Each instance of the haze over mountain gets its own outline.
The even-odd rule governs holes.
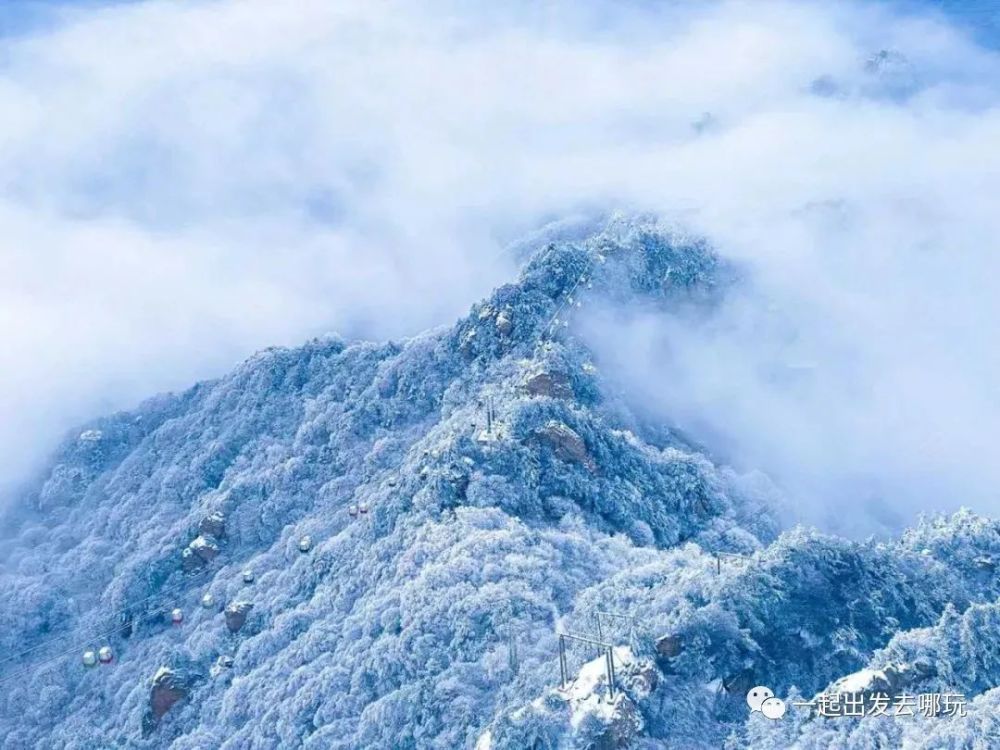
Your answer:
[[[890,543],[852,542],[799,529],[778,536],[783,498],[765,475],[734,471],[654,415],[633,410],[579,334],[589,309],[607,305],[658,312],[716,308],[740,281],[738,269],[718,259],[705,243],[648,220],[618,219],[597,227],[558,228],[525,244],[529,259],[517,282],[499,287],[454,325],[407,340],[351,344],[330,338],[258,354],[227,376],[84,425],[65,441],[53,463],[7,519],[0,561],[3,662],[0,737],[11,747],[430,748],[769,747],[800,734],[807,747],[867,747],[873,732],[888,731],[929,749],[922,724],[862,724],[815,719],[762,725],[743,702],[747,688],[764,682],[780,695],[811,694],[871,662],[923,681],[964,691],[975,715],[989,716],[997,670],[977,644],[996,634],[989,605],[999,594],[1000,524],[965,513],[928,523]],[[558,692],[557,631],[593,632],[599,610],[627,614],[631,627],[603,626],[617,647],[618,692],[613,698],[590,649],[570,651],[570,704]],[[931,735],[985,741],[992,724],[941,718]],[[933,646],[962,625],[961,616],[985,632],[960,653]],[[112,647],[114,663],[90,668],[80,664],[81,648]],[[980,659],[976,678],[960,664]]]
[[[981,455],[1000,423],[992,386],[996,347],[984,346],[977,333],[999,313],[989,280],[999,271],[991,243],[996,234],[998,57],[952,17],[921,3],[588,3],[515,4],[222,1],[187,2],[3,3],[0,139],[0,253],[0,485],[9,487],[42,467],[60,435],[76,423],[228,370],[256,350],[337,332],[349,339],[410,336],[453,319],[517,270],[501,248],[553,218],[650,211],[707,238],[721,256],[753,269],[757,286],[748,318],[764,341],[694,328],[677,378],[692,388],[677,400],[706,407],[697,417],[729,448],[758,449],[739,459],[793,484],[810,521],[829,522],[821,510],[846,484],[889,505],[888,519],[861,525],[857,534],[909,522],[896,506],[928,509],[952,493],[982,512],[993,508],[999,476]],[[814,365],[815,384],[759,413],[774,392],[732,366],[749,340],[756,372]],[[757,326],[768,304],[777,307],[781,321]],[[931,467],[948,492],[926,475],[911,482],[915,467]],[[824,458],[848,443],[857,449],[834,464]],[[791,454],[787,431],[806,437]],[[675,402],[662,410],[678,420]]]
[[[1000,426],[999,296],[1000,72],[995,13],[978,2],[611,2],[494,3],[229,0],[11,3],[0,10],[0,528],[0,748],[588,748],[988,748],[996,745],[1000,463],[992,459]],[[960,696],[969,716],[825,718],[804,703],[826,692],[852,699],[942,693]],[[743,697],[760,684],[789,702],[782,722],[751,713]]]

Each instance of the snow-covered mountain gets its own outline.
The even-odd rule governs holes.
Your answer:
[[[958,747],[990,736],[997,668],[983,639],[996,638],[1000,524],[968,513],[928,521],[893,542],[852,542],[796,528],[779,535],[774,489],[761,475],[742,475],[717,462],[682,434],[631,410],[576,332],[575,319],[591,305],[711,305],[735,275],[702,244],[641,220],[614,220],[597,228],[540,234],[520,248],[530,256],[517,282],[500,287],[453,326],[399,342],[313,341],[300,348],[262,351],[228,376],[83,426],[65,441],[45,473],[8,513],[0,553],[0,746],[15,748],[562,748],[877,747],[875,736],[909,737],[907,747]],[[747,715],[746,690],[765,683],[778,695],[813,695],[848,674],[891,667],[927,684],[966,692],[978,719],[941,719],[930,729],[817,717],[791,710],[782,722]],[[567,691],[560,691],[559,632],[584,633],[610,644],[618,678],[612,695],[602,653],[572,642],[566,648]],[[85,667],[82,652],[111,646],[112,664]]]

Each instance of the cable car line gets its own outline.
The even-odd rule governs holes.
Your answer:
[[[179,581],[178,583],[167,587],[156,592],[126,608],[111,612],[110,616],[119,618],[143,607],[142,606],[159,597],[173,595],[188,587],[189,581]],[[48,646],[54,641],[68,637],[74,637],[74,633],[68,632],[61,635],[55,635],[32,647],[22,651],[17,655],[0,660],[0,670],[9,663],[21,661],[25,655],[36,652]],[[89,634],[103,626],[95,624],[84,630],[83,634]],[[119,624],[112,633],[118,632],[121,626]]]
[[[593,269],[591,268],[583,272],[581,276],[577,278],[572,288],[566,294],[564,299],[558,304],[556,309],[549,321],[543,329],[543,335],[551,336],[553,332],[553,324],[557,321],[559,316],[571,300],[573,295],[586,278]]]
[[[175,583],[160,589],[126,607],[109,612],[108,617],[119,622],[110,630],[104,630],[101,625],[95,624],[76,632],[69,631],[59,635],[54,635],[31,647],[21,651],[15,656],[0,659],[0,671],[9,664],[24,663],[24,668],[18,668],[8,674],[0,676],[0,686],[28,672],[45,666],[77,651],[96,641],[100,642],[110,638],[122,631],[120,621],[127,615],[141,611],[152,601],[163,598],[169,598],[186,592],[193,587],[191,581],[182,579]],[[47,648],[61,640],[73,638],[75,645],[41,660],[25,664],[25,657]],[[170,622],[176,626],[183,624],[185,617],[182,609],[165,607],[164,614],[169,616]],[[307,535],[300,539],[298,549],[305,554],[313,548],[313,539]],[[200,599],[200,603],[203,608],[213,608],[215,598],[207,591]],[[252,567],[242,570],[241,576],[244,584],[253,583],[255,579]],[[368,504],[364,502],[359,510],[363,515],[368,513]]]
[[[60,660],[67,656],[78,652],[81,647],[81,643],[77,642],[72,648],[60,652],[39,662],[35,662],[22,668],[8,674],[0,678],[0,685],[3,685],[21,676],[32,672],[52,663]],[[93,637],[82,643],[83,647],[93,641],[103,641],[109,638],[119,631],[117,627],[114,629]]]
[[[142,611],[145,606],[154,600],[166,598],[185,592],[193,586],[191,581],[181,579],[176,584],[159,589],[146,597],[117,610],[109,612],[107,616],[118,621],[113,628],[97,633],[101,626],[96,624],[77,632],[67,632],[47,638],[31,647],[20,651],[17,655],[0,659],[0,671],[10,664],[25,663],[25,658],[52,645],[62,639],[74,638],[73,646],[36,662],[27,663],[5,675],[0,675],[0,685],[5,684],[29,672],[42,668],[67,656],[96,641],[104,641],[121,632],[121,621],[131,614]],[[552,316],[543,328],[543,336],[551,337],[559,317],[567,307],[573,303],[573,296],[593,271],[593,262],[579,276],[557,304]],[[164,608],[172,624],[179,625],[184,621],[183,611],[178,608]],[[348,507],[352,519],[368,514],[369,508],[366,502]],[[307,535],[300,539],[297,546],[302,553],[312,550],[313,540]],[[254,583],[254,572],[252,568],[242,570],[243,584]],[[214,597],[207,593],[199,600],[203,608],[213,607]]]

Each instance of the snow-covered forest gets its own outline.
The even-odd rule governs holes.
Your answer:
[[[669,424],[636,412],[579,332],[579,322],[594,306],[611,305],[647,309],[712,308],[741,274],[703,243],[648,220],[615,219],[571,237],[556,231],[524,243],[522,274],[490,294],[453,325],[405,340],[361,343],[327,339],[260,352],[226,376],[81,426],[66,438],[48,467],[6,515],[0,553],[0,746],[12,748],[413,748],[541,749],[570,748],[988,748],[998,746],[1000,523],[966,511],[927,519],[893,539],[848,540],[785,524],[782,509],[791,501],[760,473],[736,471]],[[969,700],[966,717],[826,718],[793,706],[780,722],[749,713],[746,690],[765,684],[780,698],[807,700],[861,671],[886,675],[897,692],[960,692]],[[589,634],[610,645],[616,677],[612,695],[603,652],[580,642],[565,646],[567,685],[561,686],[559,633]],[[86,666],[81,655],[108,646],[112,663]]]
[[[1000,0],[184,0],[2,0],[0,21],[0,750],[1000,750],[1000,293]]]

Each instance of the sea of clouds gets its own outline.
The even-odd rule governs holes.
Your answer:
[[[652,213],[707,238],[745,277],[711,316],[603,310],[585,328],[609,369],[635,396],[735,463],[769,471],[790,490],[802,517],[844,530],[865,530],[912,520],[916,508],[997,508],[1000,467],[990,454],[1000,430],[997,341],[1000,214],[1000,56],[947,18],[917,4],[732,2],[486,4],[223,0],[216,2],[57,5],[40,21],[0,41],[0,487],[30,475],[63,431],[82,418],[219,373],[256,349],[336,330],[348,336],[403,336],[450,320],[513,271],[505,244],[551,219],[616,209]]]

